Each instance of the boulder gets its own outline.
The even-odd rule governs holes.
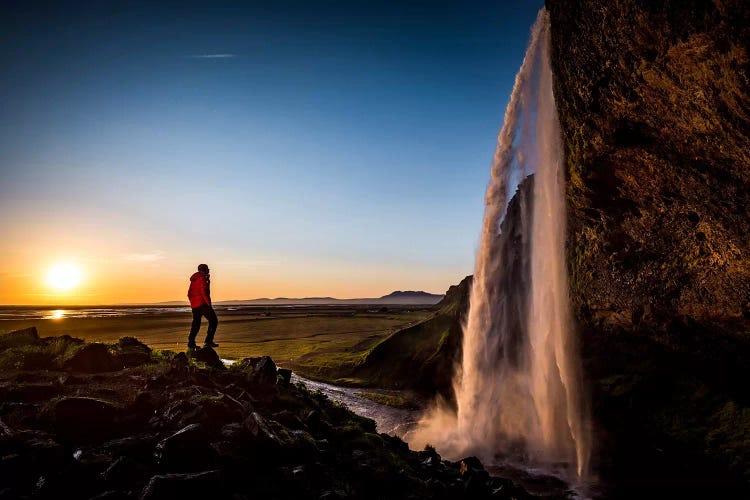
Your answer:
[[[153,475],[141,493],[140,500],[170,498],[222,498],[226,495],[223,490],[220,470],[212,470],[195,473]]]
[[[475,498],[486,497],[490,492],[490,488],[488,482],[490,478],[489,473],[486,471],[478,458],[472,456],[462,459],[459,464],[459,471],[464,483],[464,489],[465,495],[469,498]]]
[[[105,471],[101,474],[101,478],[106,482],[118,485],[127,485],[132,484],[137,481],[140,476],[145,472],[145,467],[129,457],[121,456],[109,465]]]
[[[184,352],[180,352],[173,357],[170,362],[170,369],[175,372],[181,373],[186,372],[189,366],[189,361],[188,357]]]
[[[101,445],[101,449],[112,456],[123,456],[131,458],[136,458],[145,460],[151,456],[157,436],[153,434],[139,434],[116,439],[106,442]]]
[[[64,369],[76,372],[96,373],[116,371],[122,369],[123,365],[111,353],[107,345],[99,343],[91,343],[85,345],[64,363]]]
[[[2,350],[13,347],[17,347],[36,343],[39,339],[36,327],[31,327],[14,331],[0,335],[0,350]]]
[[[275,384],[277,380],[277,368],[271,357],[266,356],[256,357],[245,358],[237,363],[237,369],[241,370],[247,373],[249,378],[253,381],[260,384]]]
[[[242,404],[225,394],[222,394],[217,397],[204,397],[197,401],[213,425],[220,426],[229,422],[242,420],[243,408]]]
[[[478,473],[486,472],[481,462],[477,457],[472,456],[462,459],[459,464],[459,471],[461,476],[472,475]]]
[[[288,386],[291,381],[292,370],[279,368],[277,371],[277,383],[281,385]]]
[[[245,419],[244,423],[245,427],[255,439],[262,443],[281,446],[283,444],[280,437],[273,431],[268,421],[265,420],[261,415],[256,412],[253,412]]]
[[[194,355],[194,359],[204,363],[208,366],[212,368],[222,370],[227,369],[214,349],[210,347],[204,347],[197,350]]]
[[[114,345],[115,356],[120,363],[126,367],[138,366],[150,362],[152,349],[133,337],[123,337]]]
[[[33,402],[45,401],[57,395],[61,392],[61,386],[56,384],[46,383],[22,383],[10,388],[6,393],[2,395],[5,400],[30,403]]]
[[[151,392],[143,391],[138,393],[132,404],[127,407],[127,414],[131,420],[138,422],[145,421],[152,417],[156,411],[158,402],[156,397]]]
[[[214,457],[209,447],[206,429],[203,425],[196,423],[186,426],[173,434],[163,439],[157,444],[155,452],[155,457],[160,464],[172,466],[180,466],[194,468],[197,466],[202,466],[206,460],[210,460]]]
[[[85,397],[67,397],[54,402],[49,409],[55,432],[65,441],[82,442],[96,441],[103,437],[116,434],[117,429],[114,424],[120,412],[120,408],[111,402],[100,399]]]
[[[207,416],[200,405],[191,400],[178,399],[166,407],[162,415],[163,420],[171,426],[179,428],[184,428],[190,424],[201,423],[207,421]]]

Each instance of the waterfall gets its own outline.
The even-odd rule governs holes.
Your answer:
[[[457,458],[473,453],[486,460],[517,460],[541,465],[562,464],[579,479],[586,474],[590,452],[590,430],[582,392],[582,376],[569,307],[565,246],[566,213],[561,135],[553,93],[550,53],[550,26],[547,11],[542,8],[532,30],[529,45],[516,79],[499,136],[485,201],[486,206],[464,334],[462,359],[454,378],[455,406],[440,404],[425,415],[416,431],[411,443],[432,444],[442,453]]]

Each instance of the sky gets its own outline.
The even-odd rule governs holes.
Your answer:
[[[7,1],[0,3],[0,201],[0,304],[110,304],[184,300],[190,275],[202,261],[211,267],[213,300],[311,296],[376,297],[401,289],[441,293],[473,271],[489,170],[505,108],[540,1],[273,1],[245,2],[59,2]],[[65,291],[50,286],[50,271],[63,264],[80,272],[80,282]]]

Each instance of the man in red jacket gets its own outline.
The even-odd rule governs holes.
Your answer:
[[[192,350],[196,348],[195,339],[201,325],[202,317],[206,317],[208,321],[208,328],[206,337],[204,347],[218,347],[218,344],[213,342],[214,335],[218,324],[218,319],[212,305],[210,294],[210,278],[209,269],[206,264],[199,264],[197,272],[190,277],[190,284],[188,292],[188,296],[192,310],[193,318],[188,341],[188,349]]]

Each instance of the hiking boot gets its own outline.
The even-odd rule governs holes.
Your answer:
[[[204,344],[204,347],[208,347],[215,348],[219,346],[219,344],[212,342],[208,342]]]

